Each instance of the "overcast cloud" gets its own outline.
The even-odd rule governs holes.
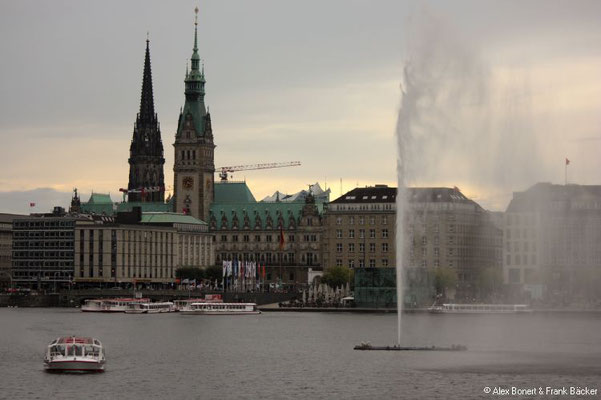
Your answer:
[[[81,193],[110,192],[117,201],[119,188],[127,185],[129,143],[139,103],[146,32],[150,32],[155,104],[161,126],[166,159],[166,185],[172,185],[173,140],[179,108],[183,105],[183,77],[192,46],[194,7],[200,5],[199,45],[207,76],[207,102],[212,113],[217,165],[301,160],[303,167],[234,174],[236,179],[246,179],[258,199],[278,190],[296,192],[315,180],[332,187],[334,198],[351,187],[381,183],[396,184],[394,133],[406,65],[410,64],[423,94],[416,118],[414,151],[425,156],[415,158],[410,184],[457,186],[488,209],[504,209],[514,190],[523,190],[538,181],[563,182],[563,159],[570,158],[570,182],[599,185],[600,158],[598,154],[601,121],[601,3],[596,1],[346,1],[175,1],[38,2],[27,1],[0,1],[0,134],[2,162],[0,212],[28,212],[29,201],[46,204],[55,200],[36,190],[27,201],[22,192],[46,187],[65,194],[77,186]]]

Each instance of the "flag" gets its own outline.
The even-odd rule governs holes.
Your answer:
[[[280,251],[282,251],[284,247],[285,241],[284,237],[283,228],[281,224],[280,226],[280,230],[279,247]]]
[[[568,158],[565,158],[565,164],[566,166],[569,165],[570,161]]]
[[[227,261],[225,260],[223,260],[222,267],[222,273],[223,277],[225,277],[227,273]]]
[[[30,202],[29,205],[31,207],[35,207],[35,202]]]

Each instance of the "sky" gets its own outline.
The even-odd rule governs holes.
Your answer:
[[[439,1],[357,0],[153,1],[143,0],[90,2],[66,1],[0,0],[0,185],[0,212],[22,213],[47,211],[54,205],[67,206],[75,186],[85,201],[91,192],[110,193],[115,201],[120,198],[118,189],[127,186],[129,146],[140,99],[145,42],[149,34],[155,102],[165,150],[165,178],[168,189],[172,184],[173,144],[179,110],[183,103],[184,75],[193,44],[194,8],[199,7],[199,52],[204,61],[207,82],[205,102],[210,108],[216,147],[215,166],[292,161],[302,161],[300,167],[234,173],[234,179],[246,181],[258,200],[278,190],[292,194],[315,182],[332,189],[332,199],[355,187],[378,184],[396,185],[397,130],[400,106],[407,103],[408,131],[400,133],[405,139],[408,168],[407,182],[413,186],[455,186],[487,209],[504,211],[514,191],[522,191],[537,182],[565,183],[565,158],[569,158],[568,183],[600,184],[601,111],[601,1]]]

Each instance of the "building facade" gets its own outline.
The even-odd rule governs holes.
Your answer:
[[[322,265],[321,256],[322,224],[321,212],[323,203],[316,203],[312,196],[307,196],[304,202],[256,202],[252,194],[244,182],[221,182],[216,185],[216,201],[212,205],[209,223],[211,231],[215,234],[215,259],[218,266],[224,261],[254,261],[266,268],[265,283],[281,283],[285,285],[307,284],[312,271],[321,270]]]
[[[456,188],[408,188],[406,196],[408,208],[405,213],[404,230],[405,242],[403,265],[405,270],[417,276],[423,276],[416,269],[450,268],[457,273],[457,285],[451,296],[455,295],[460,298],[480,297],[479,282],[486,270],[501,272],[502,264],[502,230],[495,227],[488,212],[466,197]],[[345,266],[351,268],[377,268],[396,267],[396,189],[381,185],[354,189],[329,204],[324,214],[324,261],[326,268],[332,266]]]
[[[135,218],[122,218],[123,213],[116,217],[81,215],[51,215],[14,219],[13,224],[13,243],[12,278],[15,284],[39,288],[62,287],[74,282],[82,286],[120,285],[136,283],[157,284],[174,284],[177,269],[183,267],[194,267],[203,268],[214,264],[213,235],[209,233],[207,224],[193,217],[174,213],[144,213]]]
[[[193,53],[191,59],[191,70],[185,74],[185,104],[179,115],[178,124],[174,146],[174,206],[176,212],[191,215],[204,221],[208,221],[211,204],[214,199],[214,175],[215,171],[214,158],[214,146],[210,113],[207,112],[204,101],[205,91],[205,84],[204,65],[201,69],[197,43],[197,20],[195,24]]]
[[[599,287],[601,283],[601,186],[585,185],[555,185],[548,183],[538,183],[523,192],[515,192],[504,216],[504,279],[513,289],[514,294],[528,297],[537,300],[543,300],[550,305],[564,306],[576,303],[582,305],[598,302],[601,298]]]
[[[0,213],[0,286],[6,286],[11,284],[12,280],[12,222],[14,219],[24,217],[24,215],[8,214]]]

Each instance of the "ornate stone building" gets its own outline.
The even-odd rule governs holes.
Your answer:
[[[215,237],[215,260],[217,265],[221,265],[223,260],[253,261],[266,266],[266,283],[273,283],[281,281],[285,284],[306,284],[313,271],[321,269],[322,212],[324,203],[317,203],[311,194],[302,202],[256,202],[254,197],[244,182],[222,182],[215,185],[216,198],[211,208],[209,226]],[[283,245],[279,241],[282,233],[284,238]]]
[[[189,214],[204,221],[208,221],[211,204],[214,199],[214,147],[210,115],[207,111],[204,103],[205,87],[204,65],[201,69],[197,43],[197,21],[195,21],[194,44],[190,71],[186,73],[185,82],[185,104],[180,113],[174,147],[175,151],[174,176],[174,206],[176,212]]]
[[[154,105],[149,45],[149,41],[147,39],[140,106],[134,126],[133,138],[130,146],[128,196],[128,202],[164,202],[164,176],[163,169],[164,161],[163,147],[158,119],[154,109]]]

